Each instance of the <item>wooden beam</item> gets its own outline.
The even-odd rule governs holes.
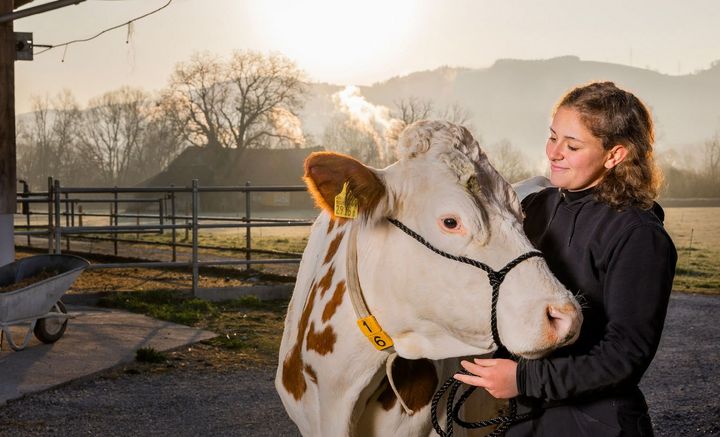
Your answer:
[[[25,5],[26,4],[30,3],[34,0],[14,0],[14,9],[16,9]]]
[[[13,21],[0,23],[0,214],[13,214],[16,210],[16,153],[14,95],[14,77],[15,39],[13,29]],[[0,0],[0,14],[12,13],[14,5],[14,0]]]

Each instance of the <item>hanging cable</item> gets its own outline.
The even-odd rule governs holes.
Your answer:
[[[133,22],[137,21],[154,14],[168,7],[174,0],[169,0],[163,6],[118,25],[105,29],[93,36],[86,38],[69,41],[61,44],[51,45],[47,48],[38,52],[34,53],[34,55],[39,55],[55,48],[65,47],[65,51],[63,55],[63,62],[67,51],[67,47],[72,44],[91,41],[106,33],[128,25],[128,36],[126,42],[128,44],[132,31],[131,26]]]

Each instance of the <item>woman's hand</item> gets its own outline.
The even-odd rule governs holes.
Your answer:
[[[454,378],[467,384],[484,388],[494,397],[500,399],[506,399],[515,397],[519,394],[516,381],[516,375],[517,363],[511,360],[505,359],[481,359],[475,358],[474,363],[463,360],[460,365],[473,375],[455,374]]]

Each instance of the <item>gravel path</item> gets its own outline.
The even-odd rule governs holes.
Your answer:
[[[0,436],[47,436],[52,435],[75,436],[98,435],[109,436],[168,435],[183,436],[206,435],[239,436],[297,436],[297,431],[285,414],[273,385],[274,369],[265,368],[241,371],[177,370],[159,373],[97,377],[27,397],[0,408]],[[664,336],[658,354],[641,385],[647,397],[657,436],[695,436],[720,435],[720,387],[717,382],[720,371],[720,325],[716,318],[720,312],[720,296],[689,295],[676,293],[672,297]]]

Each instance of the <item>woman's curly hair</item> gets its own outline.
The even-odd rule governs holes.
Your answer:
[[[573,89],[562,98],[554,111],[562,107],[572,108],[578,111],[586,127],[601,140],[605,150],[610,150],[616,145],[623,145],[628,152],[625,159],[606,173],[596,188],[595,193],[596,198],[617,209],[622,209],[629,206],[635,206],[645,209],[651,208],[660,188],[662,177],[653,157],[654,130],[650,112],[636,96],[619,88],[612,82],[595,82]]]

